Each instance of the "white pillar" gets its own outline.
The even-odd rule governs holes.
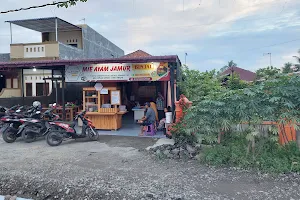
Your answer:
[[[56,43],[58,40],[58,22],[56,17],[55,22],[55,27],[56,39]]]
[[[13,40],[12,35],[12,24],[10,22],[10,31],[11,43],[11,45],[13,41],[11,40]]]

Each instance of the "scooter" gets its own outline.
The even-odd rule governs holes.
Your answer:
[[[24,119],[23,118],[24,122],[19,128],[17,135],[22,135],[23,140],[27,143],[30,143],[35,141],[37,137],[41,137],[47,135],[51,127],[50,126],[49,121],[54,121],[59,120],[59,115],[53,114],[53,109],[54,111],[55,107],[54,105],[53,107],[49,109],[42,114],[41,119]]]
[[[19,132],[18,134],[19,128],[20,126],[26,122],[26,117],[31,118],[39,118],[40,114],[40,112],[33,108],[30,108],[29,110],[23,113],[22,114],[20,109],[13,113],[9,111],[10,114],[6,116],[1,118],[1,121],[6,124],[1,128],[1,129],[3,140],[8,143],[12,143],[16,141],[17,138],[22,136]]]
[[[99,137],[99,135],[96,130],[92,123],[93,122],[85,117],[86,111],[82,111],[82,112],[75,116],[74,120],[72,124],[68,124],[63,122],[49,122],[49,123],[51,127],[49,132],[46,137],[46,140],[49,146],[58,146],[62,143],[64,139],[73,139],[84,138],[88,137],[90,140],[97,141]],[[81,129],[78,125],[78,119],[81,119],[82,123],[82,127]]]

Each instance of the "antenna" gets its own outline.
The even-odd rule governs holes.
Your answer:
[[[84,18],[79,21],[83,21],[85,25],[86,19]]]

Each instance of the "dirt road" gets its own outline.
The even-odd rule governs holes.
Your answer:
[[[7,144],[0,138],[0,194],[16,194],[21,197],[36,199],[74,199],[78,200],[91,199],[119,199],[124,200],[157,199],[188,200],[211,199],[290,199],[300,199],[300,175],[289,175],[273,178],[269,176],[229,169],[217,169],[205,167],[194,161],[160,160],[149,155],[143,149],[153,144],[155,140],[147,138],[140,138],[101,136],[99,142],[77,141],[64,142],[61,146],[54,148],[47,145],[45,141],[41,140],[31,144],[27,144],[21,141],[11,144]]]

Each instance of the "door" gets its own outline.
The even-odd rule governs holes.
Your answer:
[[[6,79],[4,75],[0,75],[0,93],[4,87],[5,89],[6,87]]]
[[[32,83],[26,83],[26,96],[32,96]]]
[[[47,96],[49,93],[49,83],[36,83],[36,96]]]

